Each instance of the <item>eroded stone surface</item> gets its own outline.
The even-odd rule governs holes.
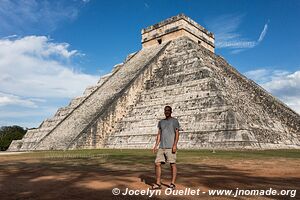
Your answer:
[[[52,118],[46,120],[36,129],[29,130],[22,140],[13,141],[8,150],[11,151],[89,148],[151,148],[155,141],[158,120],[163,118],[163,109],[165,105],[173,106],[173,116],[177,118],[181,125],[179,148],[300,148],[300,116],[280,101],[268,93],[254,82],[248,79],[231,66],[222,58],[189,37],[183,36],[158,45],[150,46],[128,56],[124,62],[115,66],[110,74],[103,76],[95,86],[88,87],[82,96],[73,99],[67,107],[60,108]]]

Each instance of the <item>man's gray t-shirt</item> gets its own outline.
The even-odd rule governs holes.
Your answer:
[[[158,124],[158,128],[160,129],[161,133],[161,137],[160,144],[159,148],[172,148],[174,143],[175,137],[176,129],[179,129],[180,126],[178,121],[177,119],[172,117],[173,118],[168,119],[164,119],[160,120]]]

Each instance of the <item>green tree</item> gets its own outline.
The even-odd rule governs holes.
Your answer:
[[[13,140],[17,140],[22,139],[22,138],[25,134],[28,131],[23,128],[15,125],[16,126],[2,126],[0,129],[0,150],[3,151],[7,150],[12,141]]]

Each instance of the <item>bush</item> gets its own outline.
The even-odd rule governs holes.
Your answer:
[[[25,134],[26,134],[27,130],[26,130],[19,126],[2,126],[0,129],[0,150],[3,151],[7,150],[12,141],[13,140],[17,140],[22,139]]]

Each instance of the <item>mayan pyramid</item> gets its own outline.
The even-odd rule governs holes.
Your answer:
[[[53,117],[42,122],[38,128],[29,130],[22,140],[14,140],[8,150],[12,151],[76,149],[81,148],[152,148],[157,134],[157,122],[164,117],[163,110],[165,105],[173,106],[173,116],[177,118],[181,125],[179,148],[195,149],[206,148],[256,148],[260,149],[273,148],[300,148],[300,118],[298,114],[254,82],[241,74],[221,57],[214,53],[214,35],[185,15],[181,14],[142,30],[142,50],[129,55],[124,62],[115,66],[110,74],[103,76],[95,86],[87,88],[82,96],[73,99],[68,106],[59,109]]]

